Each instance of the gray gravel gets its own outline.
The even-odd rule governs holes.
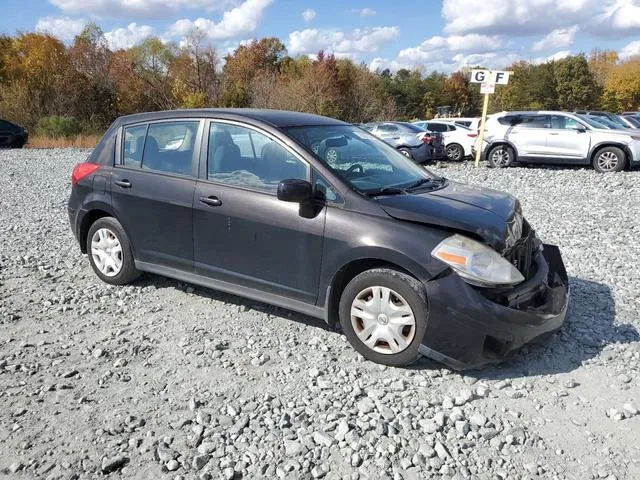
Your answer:
[[[230,479],[237,478],[417,479],[433,477],[464,479],[640,479],[640,352],[638,311],[640,306],[640,171],[605,176],[578,169],[474,169],[469,163],[436,170],[450,178],[507,190],[520,197],[525,214],[545,241],[560,244],[571,279],[572,303],[566,325],[548,344],[526,347],[503,365],[459,375],[426,360],[407,370],[387,368],[363,361],[337,332],[330,331],[320,322],[292,312],[154,276],[145,276],[133,286],[114,288],[99,282],[71,236],[66,210],[71,167],[87,155],[86,150],[0,151],[0,477],[57,479],[104,478]]]

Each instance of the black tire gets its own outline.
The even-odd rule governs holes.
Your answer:
[[[339,307],[339,316],[342,329],[353,348],[366,359],[380,364],[397,367],[407,366],[417,361],[420,356],[418,350],[426,331],[428,310],[426,295],[421,283],[412,277],[396,270],[385,268],[379,268],[366,271],[353,278],[342,292]],[[375,286],[386,287],[399,295],[411,309],[415,322],[412,339],[404,350],[397,353],[381,353],[368,346],[358,337],[353,324],[359,322],[355,316],[353,323],[351,312],[353,301],[368,288]],[[385,348],[384,343],[378,348]]]
[[[87,237],[87,250],[91,266],[98,277],[106,283],[114,285],[125,285],[130,283],[137,279],[142,273],[135,268],[135,264],[130,242],[127,235],[119,221],[112,217],[102,217],[93,223],[89,229]],[[105,275],[100,269],[97,264],[92,253],[92,239],[97,231],[101,229],[106,229],[112,233],[117,239],[121,247],[122,266],[117,274],[112,276]]]
[[[463,161],[465,157],[464,153],[464,149],[461,145],[453,143],[447,146],[446,151],[447,158],[452,161],[459,162]]]
[[[592,160],[592,164],[595,170],[600,173],[605,173],[620,172],[625,168],[627,159],[625,153],[620,148],[614,147],[604,147],[595,153]]]
[[[403,148],[399,148],[398,151],[407,157],[413,160],[415,159],[408,148],[402,147]]]
[[[516,160],[516,156],[513,148],[507,145],[499,145],[494,147],[489,151],[488,158],[488,163],[491,168],[506,168],[512,165]]]

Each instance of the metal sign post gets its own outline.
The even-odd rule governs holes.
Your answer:
[[[478,168],[484,147],[484,142],[486,118],[488,113],[489,95],[495,93],[496,84],[506,85],[512,72],[508,71],[474,70],[471,71],[471,83],[481,83],[480,93],[484,94],[484,99],[481,123],[480,122],[479,140],[476,153],[475,164]]]

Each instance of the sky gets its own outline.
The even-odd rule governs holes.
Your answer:
[[[37,31],[51,33],[67,43],[89,22],[95,22],[102,28],[112,49],[126,48],[151,36],[178,43],[194,28],[202,29],[208,39],[223,55],[232,52],[237,46],[254,38],[276,36],[284,42],[290,55],[312,55],[322,50],[365,63],[372,69],[422,68],[426,73],[434,70],[451,72],[466,66],[480,65],[501,69],[516,60],[541,62],[595,49],[616,49],[623,59],[640,54],[640,0],[366,0],[360,1],[330,0],[3,0],[3,14],[0,18],[0,31],[11,35],[18,31]]]

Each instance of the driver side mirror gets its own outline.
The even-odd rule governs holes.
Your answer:
[[[313,198],[313,187],[308,181],[299,179],[285,179],[279,183],[277,191],[277,198],[282,201],[296,203],[303,203],[309,201]]]
[[[583,126],[577,126],[573,129],[579,133],[584,133],[586,132],[586,128]]]

